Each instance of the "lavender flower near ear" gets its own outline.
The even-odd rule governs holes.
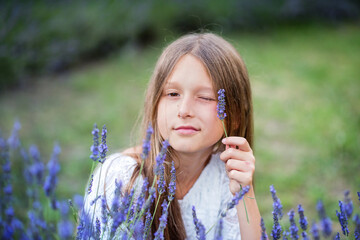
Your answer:
[[[227,116],[225,112],[226,103],[225,98],[225,91],[224,89],[220,89],[218,92],[218,97],[217,112],[217,116],[222,122],[226,138],[227,136],[227,132],[225,127],[224,120],[226,117]]]

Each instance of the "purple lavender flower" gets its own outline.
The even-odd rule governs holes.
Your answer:
[[[344,192],[344,204],[345,202],[344,206],[345,212],[347,217],[350,218],[353,212],[353,204],[350,197],[350,191],[348,190]]]
[[[320,238],[319,230],[317,225],[314,221],[313,223],[310,231],[313,236],[313,239],[315,240],[319,240]]]
[[[360,240],[360,218],[359,214],[355,214],[357,215],[354,215],[353,220],[355,224],[355,226],[354,235],[356,240]]]
[[[77,231],[76,240],[90,239],[94,235],[92,232],[92,226],[90,218],[88,214],[83,211],[80,214],[79,218],[79,222],[80,222],[77,228]]]
[[[61,219],[59,223],[58,224],[58,229],[59,235],[61,239],[70,239],[72,238],[73,230],[73,225],[70,220],[69,222],[68,216],[69,214],[69,207],[67,202],[66,201],[63,201],[59,202],[59,210],[61,215]]]
[[[223,240],[222,232],[223,230],[223,218],[220,218],[217,225],[215,236],[215,240]]]
[[[146,177],[143,182],[142,189],[140,194],[136,201],[136,204],[135,211],[139,211],[141,209],[145,202],[146,193],[148,190],[148,185],[149,183]]]
[[[195,227],[197,238],[197,239],[201,240],[205,240],[206,238],[206,233],[204,225],[201,222],[197,217],[196,212],[195,206],[193,206],[192,209],[193,220]]]
[[[300,227],[301,225],[302,230],[306,231],[307,229],[308,224],[306,216],[304,214],[304,210],[300,204],[298,206],[298,212],[300,217],[299,221]]]
[[[98,196],[90,202],[90,206],[92,206],[100,199],[101,195]]]
[[[17,120],[16,120],[13,127],[12,132],[10,136],[7,141],[9,146],[11,149],[15,149],[19,147],[20,145],[20,140],[18,134],[19,130],[21,129],[21,125],[19,121]]]
[[[52,156],[50,160],[47,165],[48,171],[49,173],[46,179],[43,187],[46,195],[47,196],[51,198],[52,206],[53,209],[57,209],[55,195],[54,196],[57,183],[57,174],[60,170],[60,165],[58,162],[58,154],[59,156],[61,150],[59,146],[59,145],[56,144],[54,148]]]
[[[92,191],[93,178],[93,174],[91,174],[90,179],[90,180],[87,192],[88,192],[89,195]]]
[[[125,221],[129,210],[131,200],[134,193],[134,189],[132,189],[130,193],[126,192],[124,193],[126,194],[122,197],[120,207],[115,213],[113,219],[113,223],[111,227],[111,230],[110,235],[112,239],[114,235],[119,226]]]
[[[171,178],[168,189],[169,194],[168,197],[168,201],[171,202],[174,198],[174,197],[176,190],[176,172],[175,168],[174,161],[172,161],[171,169],[170,174],[171,172]]]
[[[357,192],[358,198],[359,202],[360,200],[360,192]]]
[[[334,240],[340,240],[340,235],[338,231],[334,238]]]
[[[238,203],[250,189],[250,186],[245,186],[244,188],[235,194],[235,195],[230,203],[228,203],[227,208],[227,210],[229,210],[236,206]]]
[[[327,237],[328,237],[331,235],[332,231],[332,224],[330,218],[329,219],[326,215],[325,209],[323,205],[322,201],[318,201],[317,205],[317,209],[319,216],[321,220],[322,231],[324,236]]]
[[[164,176],[164,165],[161,165],[160,168],[160,172],[159,179],[157,181],[158,188],[159,194],[161,194],[165,192],[165,188],[166,182]]]
[[[116,178],[115,181],[115,187],[116,185],[114,192],[114,197],[112,203],[111,211],[113,212],[117,212],[120,206],[119,205],[120,198],[122,186],[122,182],[120,180],[118,183]]]
[[[285,230],[283,232],[283,239],[281,240],[288,240],[288,236],[290,235],[290,232]]]
[[[227,116],[225,112],[226,103],[225,98],[225,91],[224,89],[220,89],[218,92],[218,97],[217,112],[217,116],[220,120],[224,120],[226,117]]]
[[[345,211],[342,201],[339,201],[339,205],[340,211],[339,213],[336,209],[336,214],[337,216],[342,229],[343,234],[347,236],[348,236],[349,232],[348,225],[348,220]]]
[[[108,213],[106,205],[106,200],[104,196],[102,196],[101,201],[101,222],[103,225],[102,232],[105,232],[106,227],[108,220]]]
[[[170,146],[167,140],[166,140],[161,144],[163,145],[161,150],[159,154],[157,155],[156,160],[156,167],[154,169],[154,174],[158,176],[162,175],[161,174],[162,168],[162,166],[166,158],[167,148]]]
[[[288,213],[290,224],[290,232],[292,239],[297,239],[299,238],[298,233],[298,227],[296,225],[294,217],[295,217],[295,214],[294,210],[290,210],[290,212]]]
[[[150,214],[150,209],[146,212],[145,216],[145,220],[144,229],[143,239],[146,239],[146,237],[150,229],[150,225],[152,217],[151,212]]]
[[[92,155],[90,155],[90,158],[95,162],[99,160],[99,129],[97,128],[97,124],[94,124],[94,127],[92,132],[93,138],[93,144],[90,149],[92,153]]]
[[[141,157],[144,161],[147,158],[151,147],[151,136],[153,132],[153,129],[150,123],[149,125],[146,132],[146,137],[143,141],[142,149],[142,153]]]
[[[95,223],[95,238],[96,240],[100,240],[101,232],[101,226],[100,221],[97,217]]]
[[[273,240],[275,240],[280,239],[281,235],[281,233],[282,229],[280,223],[279,225],[279,220],[278,215],[275,211],[271,212],[273,213],[273,219],[274,223],[273,228],[271,234],[271,235],[273,238]]]
[[[272,195],[273,203],[273,207],[274,211],[278,214],[280,220],[282,218],[283,214],[282,209],[282,205],[280,199],[277,197],[276,192],[276,191],[273,185],[270,186],[270,191]]]
[[[303,240],[309,240],[309,239],[306,232],[304,231],[303,230],[302,235]]]
[[[104,125],[102,129],[102,141],[99,147],[100,155],[99,163],[100,161],[100,163],[104,163],[108,149],[106,142],[107,132],[106,126]]]
[[[35,177],[36,181],[40,186],[43,182],[44,165],[41,160],[40,155],[38,148],[34,145],[32,145],[29,149],[30,156],[31,156],[33,160],[33,164],[29,167],[29,170],[32,176]]]
[[[267,236],[265,224],[263,218],[261,218],[261,222],[260,224],[262,232],[261,233],[261,240],[267,240],[268,238],[268,234]]]
[[[168,211],[167,210],[167,201],[165,198],[164,200],[161,206],[162,206],[162,215],[159,220],[160,220],[160,223],[158,228],[154,235],[154,240],[163,240],[164,238],[164,237],[163,233],[165,228],[167,224]]]

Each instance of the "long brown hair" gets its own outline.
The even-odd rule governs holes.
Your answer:
[[[154,178],[153,169],[156,157],[160,150],[163,139],[159,132],[157,124],[157,108],[165,84],[179,59],[186,54],[191,54],[203,63],[207,70],[209,75],[213,82],[213,87],[215,91],[221,88],[225,89],[226,97],[226,113],[225,124],[229,136],[240,136],[246,138],[250,145],[253,146],[253,116],[251,90],[247,70],[243,61],[234,47],[224,39],[212,33],[201,33],[197,34],[189,34],[182,37],[175,41],[165,48],[158,60],[147,89],[144,107],[144,113],[142,123],[142,131],[144,138],[148,124],[152,124],[154,132],[151,138],[151,150],[149,156],[145,161],[142,175],[152,182]],[[169,206],[169,210],[167,226],[164,232],[165,239],[186,239],[186,233],[178,201],[174,199]],[[175,151],[169,146],[167,157],[165,164],[165,178],[168,184],[170,180],[170,164],[175,156]],[[161,215],[161,209],[159,206],[156,211],[154,221],[151,230],[151,236],[155,233],[159,225],[159,219]],[[132,176],[129,187],[133,185],[139,174],[140,166],[140,159],[137,155],[138,164]],[[167,190],[160,196],[159,203],[161,204],[168,194]],[[220,140],[213,149],[221,150]],[[156,200],[151,208],[153,212],[155,208]]]

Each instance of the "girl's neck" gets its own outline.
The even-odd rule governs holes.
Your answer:
[[[185,196],[192,187],[198,178],[201,174],[203,170],[210,160],[211,158],[211,152],[205,151],[207,152],[203,152],[194,154],[187,154],[177,153],[177,157],[179,160],[179,166],[177,170],[177,179],[176,198],[181,200]]]

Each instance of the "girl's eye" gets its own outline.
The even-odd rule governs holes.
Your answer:
[[[215,101],[215,99],[207,97],[200,97],[200,99],[202,99],[206,101]]]
[[[172,93],[167,93],[167,96],[174,97],[180,96],[179,95],[179,94],[175,92],[170,92]]]

